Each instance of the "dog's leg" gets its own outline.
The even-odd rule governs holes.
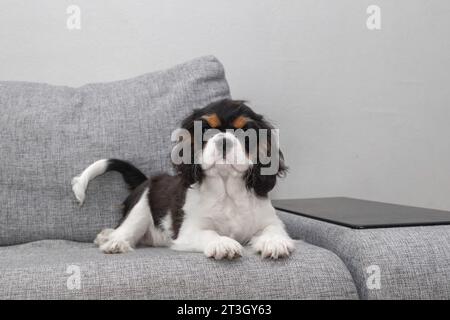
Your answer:
[[[175,250],[183,251],[202,252],[208,257],[219,260],[224,258],[231,259],[239,257],[242,255],[242,247],[240,243],[233,239],[225,236],[221,236],[216,232],[212,230],[196,230],[192,229],[188,231],[187,229],[180,231],[179,237],[174,242],[171,248]]]
[[[101,241],[100,250],[106,253],[121,253],[133,250],[133,248],[141,239],[145,234],[149,228],[149,226],[153,221],[148,199],[148,189],[146,189],[140,197],[137,203],[133,206],[120,226],[113,231],[108,231],[107,234],[100,233],[97,238],[103,240],[105,235],[108,239],[107,241]]]
[[[95,244],[99,246],[100,246],[105,243],[109,240],[109,236],[110,236],[113,231],[114,233],[114,229],[103,229],[96,237],[96,238],[94,241]]]
[[[279,218],[275,216],[270,224],[265,227],[259,232],[251,239],[250,243],[253,249],[259,253],[261,253],[262,258],[269,258],[276,259],[285,257],[289,256],[294,249],[294,241],[290,238],[285,230],[283,225]]]
[[[169,247],[172,243],[172,228],[171,226],[172,222],[170,212],[168,212],[162,221],[160,227],[156,227],[153,221],[150,223],[149,228],[139,243],[146,246],[159,247]]]

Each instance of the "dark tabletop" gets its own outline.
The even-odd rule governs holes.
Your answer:
[[[445,211],[407,206],[342,197],[335,197],[331,198],[294,199],[278,200],[272,200],[273,204],[276,209],[307,217],[349,227],[361,229],[366,228],[379,228],[409,226],[417,226],[450,224],[450,211]]]

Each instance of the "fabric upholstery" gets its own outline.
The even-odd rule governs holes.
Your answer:
[[[16,82],[0,82],[0,245],[8,245],[43,239],[64,239],[80,241],[92,241],[98,231],[105,227],[115,227],[121,216],[119,206],[128,193],[119,174],[111,173],[97,179],[89,187],[86,203],[80,208],[77,204],[71,190],[71,179],[94,161],[111,157],[129,160],[148,174],[170,170],[171,133],[177,126],[182,118],[195,107],[202,107],[213,101],[229,97],[229,90],[221,63],[212,56],[205,56],[167,70],[151,73],[127,80],[108,83],[90,84],[77,88],[36,83]]]
[[[279,215],[285,223],[290,233],[294,236],[310,243],[327,249],[337,254],[347,266],[356,284],[360,297],[364,299],[450,299],[450,226],[434,226],[374,229],[352,229],[284,212],[278,211]],[[380,286],[376,285],[373,278],[379,274]],[[373,266],[378,269],[376,272]]]
[[[178,252],[165,248],[139,248],[130,253],[114,255],[104,255],[93,244],[72,242],[61,240],[45,240],[31,243],[0,248],[0,299],[222,299],[354,299],[358,298],[354,284],[348,271],[340,259],[331,252],[300,241],[296,241],[296,250],[290,258],[276,261],[264,260],[249,250],[238,260],[215,261],[207,258],[201,253]],[[78,275],[80,280],[74,284],[73,277]]]

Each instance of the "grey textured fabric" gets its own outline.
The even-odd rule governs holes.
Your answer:
[[[164,248],[139,248],[130,253],[115,255],[105,255],[91,244],[57,240],[46,240],[31,243],[0,248],[0,299],[222,299],[354,299],[358,298],[354,284],[348,271],[340,259],[330,251],[297,241],[296,250],[290,258],[278,261],[264,260],[248,249],[240,259],[231,261],[217,261],[206,258],[202,253],[193,253],[179,252]],[[78,274],[80,281],[76,281]]]
[[[99,178],[90,184],[87,200],[83,207],[79,208],[71,191],[71,178],[82,171],[86,166],[99,159],[115,157],[129,160],[148,174],[171,169],[169,154],[171,149],[170,135],[185,115],[194,107],[202,107],[213,101],[229,97],[229,90],[221,63],[211,55],[176,66],[168,70],[151,73],[131,79],[108,83],[90,84],[77,88],[34,83],[14,82],[0,82],[0,245],[8,245],[43,239],[64,239],[80,241],[91,241],[99,230],[105,227],[114,227],[120,219],[120,211],[118,207],[127,195],[126,187],[118,174],[112,173]]]
[[[347,266],[356,284],[360,297],[364,299],[450,299],[450,226],[437,226],[373,229],[357,230],[344,227],[279,211],[278,213],[287,226],[289,233],[312,244],[325,248],[337,254]],[[380,279],[378,290],[376,278],[379,273]]]

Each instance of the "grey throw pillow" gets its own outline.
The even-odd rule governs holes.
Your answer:
[[[171,170],[170,155],[171,147],[170,134],[194,107],[201,107],[213,101],[229,97],[229,90],[221,63],[215,57],[207,56],[179,65],[167,70],[147,74],[132,79],[107,83],[90,84],[77,88],[36,83],[16,82],[0,82],[0,245],[8,245],[44,239],[63,239],[79,241],[91,241],[102,228],[115,227],[121,217],[120,205],[128,193],[120,175],[116,173],[109,173],[94,180],[89,186],[85,205],[79,207],[71,190],[71,179],[91,163],[99,159],[112,157],[129,160],[149,175],[157,172]]]

